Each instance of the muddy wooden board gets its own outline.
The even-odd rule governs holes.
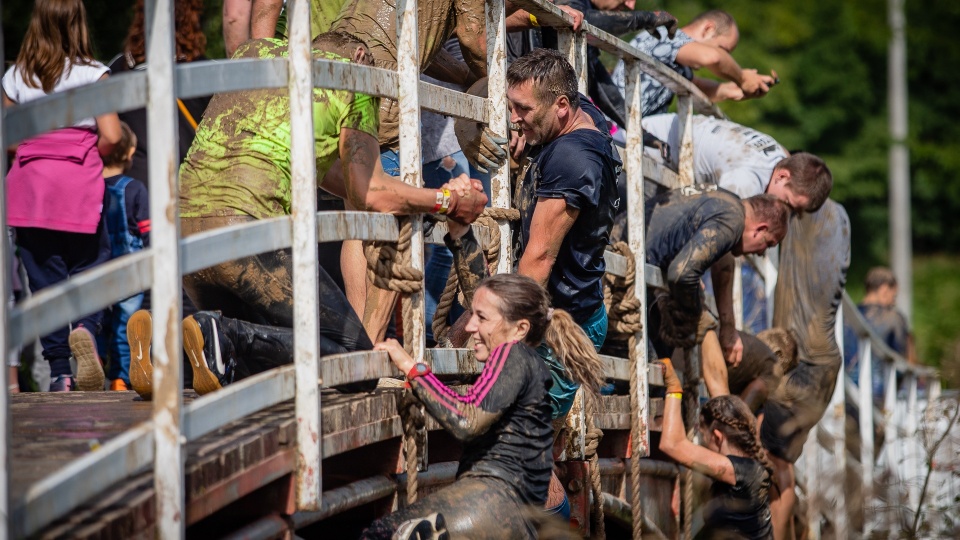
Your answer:
[[[187,503],[186,524],[201,523],[234,501],[269,484],[273,486],[287,477],[294,468],[295,432],[294,406],[290,401],[262,410],[212,432],[186,445],[185,492]],[[30,485],[139,422],[149,420],[153,404],[141,401],[131,392],[78,393],[64,394],[24,394],[13,397],[12,493],[16,502]],[[333,470],[324,469],[325,475],[344,476],[341,454],[387,441],[398,441],[402,430],[396,407],[397,390],[378,390],[366,393],[346,394],[330,391],[322,392],[322,427],[324,456],[340,464]],[[117,485],[105,486],[101,494],[45,529],[38,537],[53,538],[67,536],[79,538],[132,538],[149,531],[154,519],[154,496],[151,470],[146,470]],[[608,430],[629,430],[629,399],[623,395],[606,397],[597,418],[598,427]],[[272,498],[279,512],[290,512],[288,496],[282,493]],[[185,392],[185,401],[196,399],[194,392]],[[440,427],[431,420],[427,423],[432,431]],[[357,475],[362,476],[362,465],[358,464]]]

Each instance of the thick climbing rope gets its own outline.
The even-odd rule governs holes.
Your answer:
[[[519,211],[511,208],[486,208],[475,222],[484,232],[484,253],[490,275],[495,274],[499,261],[501,242],[497,220],[516,221],[520,219]],[[439,299],[432,323],[434,339],[437,343],[446,343],[449,331],[448,317],[457,296],[458,286],[458,279],[455,265],[452,264],[444,290]]]
[[[413,306],[411,295],[423,289],[423,272],[412,267],[411,262],[412,230],[413,220],[409,217],[400,217],[399,222],[399,234],[396,242],[377,241],[364,243],[364,252],[367,262],[367,274],[369,279],[376,287],[400,293],[405,337],[413,335],[411,327]],[[418,461],[425,443],[424,420],[420,402],[411,391],[404,391],[399,401],[398,409],[403,425],[403,449],[406,461],[407,483],[407,503],[411,504],[416,501],[418,489]],[[407,339],[403,347],[412,354],[414,341]]]
[[[412,220],[408,217],[397,218],[400,224],[397,242],[376,241],[364,242],[364,252],[367,263],[367,275],[371,282],[380,289],[395,291],[407,295],[417,292],[423,289],[423,272],[413,268],[410,262],[410,251],[412,235]]]
[[[589,463],[591,488],[593,498],[591,537],[595,539],[606,539],[603,503],[603,495],[599,463],[598,448],[604,434],[595,424],[596,405],[598,398],[594,396],[590,396],[585,391],[583,395],[584,403],[584,415],[586,428],[584,454]]]
[[[688,349],[685,351],[683,395],[682,404],[685,415],[684,421],[687,439],[692,441],[695,435],[699,405],[699,370],[694,366],[693,357],[696,352]],[[688,539],[692,538],[693,504],[693,471],[688,468],[682,468],[682,520],[683,538]]]
[[[629,346],[630,374],[636,374],[639,358],[637,352],[637,336],[642,330],[640,307],[640,302],[636,297],[636,271],[634,255],[625,242],[618,242],[612,246],[612,251],[624,257],[628,266],[623,278],[608,273],[604,280],[604,298],[608,311],[608,332],[627,337]],[[641,407],[636,377],[632,376],[629,382],[630,387],[631,427],[630,438],[632,453],[630,457],[631,479],[631,504],[633,539],[641,539],[643,518],[640,490],[640,456],[638,452],[642,447],[641,435],[644,428],[640,414]]]
[[[425,419],[421,402],[416,397],[411,390],[405,390],[399,395],[397,405],[399,414],[401,418],[403,427],[403,438],[402,442],[407,475],[406,492],[406,501],[408,505],[416,503],[418,492],[418,461],[426,441],[424,435]]]

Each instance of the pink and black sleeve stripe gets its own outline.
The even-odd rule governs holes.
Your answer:
[[[434,400],[459,416],[463,416],[460,409],[464,405],[478,407],[502,374],[504,365],[512,347],[517,342],[509,342],[499,346],[492,352],[483,369],[478,379],[466,394],[462,395],[454,391],[444,384],[432,373],[417,379]]]

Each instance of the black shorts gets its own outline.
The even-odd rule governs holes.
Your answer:
[[[792,409],[774,400],[768,399],[764,406],[764,418],[761,426],[760,435],[761,443],[770,454],[794,464],[801,454],[808,435],[814,424],[807,426],[797,418]]]

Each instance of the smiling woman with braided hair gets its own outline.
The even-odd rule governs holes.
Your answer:
[[[681,416],[681,385],[669,360],[663,360],[665,368],[664,379],[667,391],[664,409],[660,449],[680,464],[712,478],[711,497],[702,510],[705,526],[696,538],[719,539],[735,538],[764,539],[772,538],[772,531],[768,492],[770,484],[771,470],[765,451],[759,443],[756,419],[747,406],[739,397],[726,395],[713,398],[703,406],[698,427],[706,448],[687,440]]]

